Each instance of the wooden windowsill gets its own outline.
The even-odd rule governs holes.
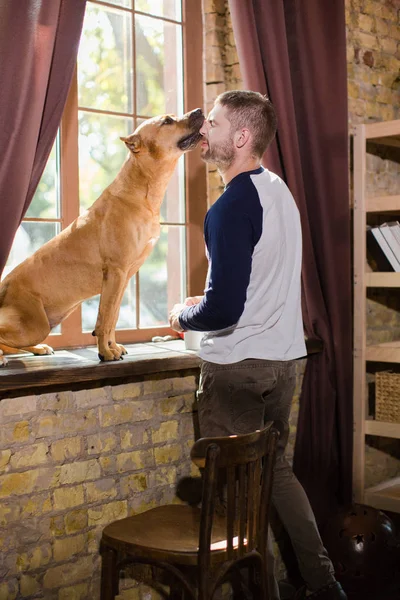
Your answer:
[[[195,352],[186,350],[182,340],[124,345],[129,353],[120,361],[100,363],[98,359],[96,346],[67,350],[57,350],[54,355],[44,356],[34,356],[30,354],[23,354],[8,356],[8,366],[0,368],[0,398],[21,395],[44,393],[57,390],[102,386],[121,383],[134,378],[167,372],[198,369],[201,361]],[[322,343],[315,340],[307,340],[307,355],[322,351]]]

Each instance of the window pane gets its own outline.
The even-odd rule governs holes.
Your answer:
[[[132,0],[108,0],[106,1],[110,4],[127,8],[132,8]]]
[[[136,327],[136,288],[135,277],[132,277],[125,292],[121,305],[116,329],[131,329]],[[96,323],[100,298],[100,294],[82,303],[82,328],[84,332],[93,331]]]
[[[179,160],[178,164],[169,183],[161,208],[161,221],[176,223],[185,223],[185,200],[184,177],[184,157],[182,156]]]
[[[136,57],[136,72],[137,108],[138,114],[152,116],[164,113],[182,114],[183,110],[182,73],[182,37],[181,26],[148,17],[138,16],[135,21]]]
[[[35,252],[41,246],[55,236],[59,232],[60,228],[59,223],[51,223],[33,222],[23,222],[18,229],[15,236],[13,244],[4,272],[3,278],[14,268],[20,263]]]
[[[180,21],[182,17],[181,0],[135,0],[135,10]]]
[[[133,119],[128,118],[95,114],[79,111],[79,184],[81,209],[87,209],[99,196],[107,186],[111,183],[122,166],[128,152],[126,146],[119,138],[133,132]]]
[[[174,226],[162,226],[160,237],[151,254],[139,271],[140,297],[140,328],[168,325],[168,313],[174,304],[182,301],[186,289],[184,251],[184,243],[185,231],[184,227]]]
[[[94,5],[88,3],[86,8],[85,17],[78,57],[78,101],[80,106],[95,109],[129,113],[133,111],[132,104],[132,20],[131,13]]]
[[[59,172],[59,131],[50,154],[48,161],[30,205],[26,213],[26,217],[35,218],[60,218]]]

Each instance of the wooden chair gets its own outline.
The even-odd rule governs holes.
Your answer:
[[[270,421],[263,429],[250,434],[215,438],[201,438],[192,446],[191,459],[203,471],[203,491],[201,508],[184,505],[167,505],[154,508],[140,514],[110,523],[103,531],[100,550],[102,555],[101,600],[113,600],[118,594],[120,569],[128,564],[144,564],[162,568],[168,572],[175,582],[171,589],[176,590],[170,597],[194,600],[210,600],[218,586],[234,574],[234,570],[246,568],[251,575],[250,580],[255,591],[254,598],[261,600],[269,600],[266,557],[270,501],[278,432]],[[216,511],[218,481],[223,480],[225,487],[225,511]],[[189,571],[196,573],[194,582],[186,575]]]

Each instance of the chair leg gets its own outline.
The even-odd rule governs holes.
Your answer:
[[[100,551],[102,560],[101,575],[101,589],[100,600],[114,600],[119,592],[119,573],[117,567],[117,552],[113,549],[108,547],[102,546]]]

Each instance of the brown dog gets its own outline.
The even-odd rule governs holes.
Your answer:
[[[129,280],[138,270],[152,250],[160,234],[160,207],[169,181],[181,154],[194,148],[201,138],[199,131],[204,119],[201,109],[195,109],[180,119],[167,115],[152,118],[144,122],[128,138],[122,138],[129,150],[129,155],[117,176],[90,208],[68,227],[13,270],[0,284],[0,366],[7,364],[3,353],[14,353],[23,350],[38,354],[48,354],[53,352],[49,346],[41,344],[53,328],[64,319],[84,300],[101,293],[98,315],[94,333],[97,337],[99,358],[106,361],[117,360],[127,351],[115,341],[115,330],[121,301]]]

